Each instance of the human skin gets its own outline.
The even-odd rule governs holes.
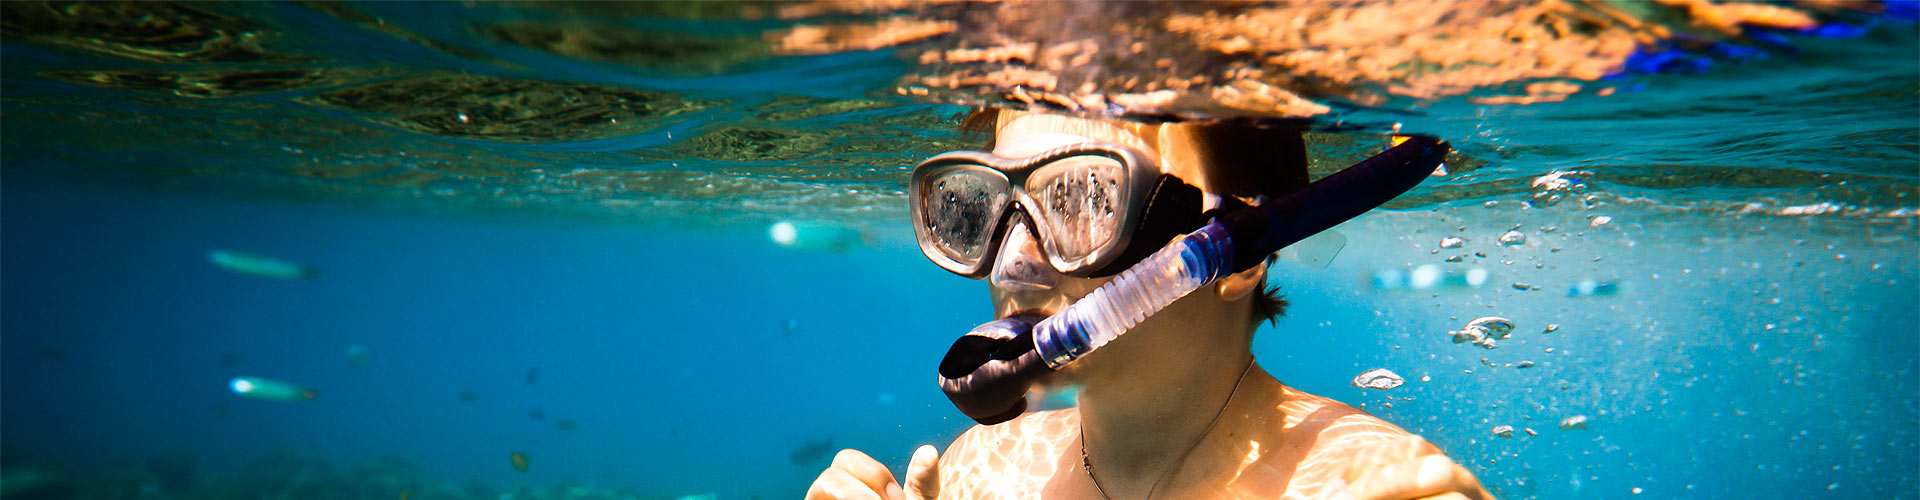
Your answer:
[[[1257,266],[1180,299],[1114,341],[1056,374],[1050,383],[1082,386],[1075,408],[1029,413],[1005,424],[972,427],[950,445],[943,457],[930,445],[916,450],[902,487],[885,467],[858,450],[843,450],[811,486],[806,498],[1102,498],[1199,498],[1490,498],[1474,477],[1425,440],[1352,407],[1288,387],[1251,362],[1252,297],[1265,281],[1265,266]],[[1001,113],[996,129],[995,154],[1016,158],[1074,141],[1095,140],[1125,144],[1157,158],[1162,170],[1210,193],[1226,191],[1208,185],[1220,165],[1209,163],[1206,152],[1183,146],[1196,128],[1097,120],[1029,113]],[[1021,218],[1015,217],[987,278],[997,318],[1028,311],[1051,315],[1107,281],[1063,275],[1053,270]],[[1081,467],[1082,447],[1094,468],[1091,476]]]

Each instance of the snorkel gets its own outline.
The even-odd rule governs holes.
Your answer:
[[[1238,205],[1214,210],[1207,224],[1172,241],[1053,316],[1019,315],[980,325],[954,343],[939,365],[940,387],[958,409],[981,424],[990,425],[1006,422],[1026,412],[1026,392],[1037,382],[1106,345],[1181,298],[1224,277],[1263,264],[1268,255],[1372,209],[1408,191],[1430,175],[1448,152],[1448,145],[1432,137],[1412,136],[1390,149],[1342,171],[1315,182],[1299,192],[1254,206]]]

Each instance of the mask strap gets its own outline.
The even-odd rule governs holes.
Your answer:
[[[1112,261],[1089,274],[1094,277],[1103,277],[1118,274],[1157,250],[1175,237],[1193,231],[1206,223],[1208,219],[1204,211],[1204,196],[1200,189],[1184,182],[1170,174],[1161,174],[1145,205],[1141,208],[1142,214],[1132,231],[1126,248]]]

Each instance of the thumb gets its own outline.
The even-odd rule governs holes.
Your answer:
[[[937,498],[939,494],[939,453],[933,445],[923,445],[916,450],[911,459],[906,471],[905,478],[907,497],[913,500],[925,500]]]

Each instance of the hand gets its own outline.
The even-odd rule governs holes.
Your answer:
[[[805,496],[806,500],[868,500],[872,499],[895,500],[924,500],[936,498],[939,492],[938,453],[932,445],[924,445],[916,450],[908,466],[905,491],[886,467],[862,452],[851,449],[843,449],[836,455],[831,464],[812,484]]]

